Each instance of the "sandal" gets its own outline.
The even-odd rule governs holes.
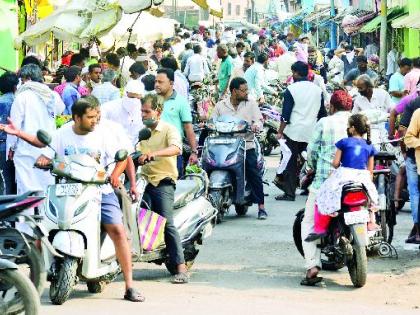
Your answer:
[[[128,289],[127,289],[125,294],[124,297],[125,300],[128,300],[132,302],[143,302],[145,301],[145,297],[139,292],[135,289],[134,288],[130,288]]]
[[[184,284],[189,282],[189,277],[188,273],[184,272],[180,272],[175,275],[172,281],[172,283],[177,284]]]
[[[301,285],[306,286],[314,286],[318,283],[322,281],[323,279],[322,277],[314,276],[316,277],[309,278],[305,277],[300,283]]]

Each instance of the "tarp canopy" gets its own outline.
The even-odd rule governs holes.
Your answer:
[[[107,34],[99,39],[106,46],[112,47],[115,43],[115,48],[122,47],[126,47],[130,35],[128,29],[132,27],[132,33],[130,38],[130,42],[136,44],[136,45],[147,42],[155,41],[159,39],[164,39],[172,37],[175,35],[175,20],[166,18],[158,18],[143,10],[137,20],[138,14],[123,14],[120,20]]]
[[[52,33],[57,39],[70,42],[89,42],[92,38],[102,36],[111,30],[121,18],[122,11],[129,13],[141,11],[150,8],[153,3],[161,3],[163,0],[105,0],[101,1],[93,0],[70,0],[60,7],[52,14],[30,27],[15,39],[15,47],[20,47],[23,41],[30,46],[41,44],[49,40]]]
[[[381,21],[381,16],[376,16],[376,17],[363,26],[360,30],[360,32],[364,33],[368,33],[373,32],[380,27]],[[388,23],[389,22],[398,17],[402,14],[403,10],[399,8],[392,8],[388,10],[387,19]]]
[[[209,11],[210,14],[217,17],[222,18],[223,18],[223,10],[219,0],[191,0],[195,3],[202,8]]]
[[[392,23],[392,27],[395,28],[409,28],[420,29],[420,12],[415,12],[415,13],[407,15],[405,15],[399,18],[394,20]]]

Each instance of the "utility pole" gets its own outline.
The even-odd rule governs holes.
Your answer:
[[[337,28],[336,24],[333,20],[334,16],[335,18],[336,13],[334,0],[330,0],[330,15],[331,19],[330,24],[330,43],[331,49],[336,49],[337,45]]]
[[[385,71],[386,69],[387,53],[387,44],[386,40],[387,26],[387,0],[382,0],[381,3],[381,13],[380,17],[381,17],[380,39],[380,59],[379,70],[381,71]]]

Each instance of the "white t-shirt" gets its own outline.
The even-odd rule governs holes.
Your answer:
[[[102,166],[105,166],[114,161],[115,154],[119,149],[124,149],[131,153],[133,152],[133,148],[127,139],[128,139],[123,129],[117,124],[102,118],[100,124],[96,126],[95,130],[85,135],[77,135],[73,130],[74,123],[68,123],[54,133],[51,145],[58,155],[65,156],[76,154],[87,154],[97,159]],[[108,194],[113,191],[112,186],[108,184],[103,186],[102,191],[104,194]],[[110,175],[114,169],[114,165],[110,165],[107,171]]]
[[[141,111],[141,101],[135,98],[130,98],[124,97],[121,99],[111,101],[101,105],[101,112],[102,117],[114,122],[124,128],[126,134],[133,147],[138,141],[138,133],[143,127]]]

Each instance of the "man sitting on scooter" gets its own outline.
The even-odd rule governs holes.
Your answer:
[[[179,234],[174,224],[173,217],[173,210],[175,187],[178,176],[177,161],[177,156],[181,154],[182,150],[182,143],[180,134],[176,127],[163,121],[160,119],[163,108],[164,100],[162,96],[148,94],[142,99],[142,112],[143,124],[147,127],[151,129],[151,137],[147,140],[141,141],[139,145],[139,149],[143,154],[139,157],[138,161],[142,167],[141,172],[148,182],[144,195],[144,199],[148,202],[152,210],[167,219],[165,227],[165,241],[169,256],[169,263],[177,269],[172,283],[187,283],[189,279],[185,263],[182,245]]]
[[[262,115],[256,101],[248,99],[248,88],[247,81],[242,78],[238,77],[232,79],[229,88],[231,94],[230,98],[226,98],[217,103],[212,115],[212,118],[225,115],[236,117],[247,121],[250,126],[252,131],[256,132],[262,128]],[[257,160],[258,154],[255,149],[254,136],[252,133],[245,134],[246,146],[246,170],[245,168],[247,182],[251,185],[252,201],[258,204],[258,219],[263,220],[267,219],[267,212],[265,211],[264,202],[263,180],[258,170],[257,165]]]
[[[96,128],[98,121],[98,102],[82,98],[75,103],[72,107],[72,116],[74,121],[74,125],[57,130],[53,136],[53,140],[50,145],[60,156],[75,154],[88,154],[96,158],[104,166],[114,160],[115,153],[120,149],[126,149],[119,143],[113,143],[112,139],[104,128]],[[132,277],[132,265],[130,248],[122,221],[122,214],[117,197],[115,194],[111,185],[115,188],[120,186],[119,177],[126,168],[126,161],[117,162],[109,178],[111,184],[103,185],[102,192],[101,215],[101,223],[112,240],[114,244],[117,258],[121,266],[124,277],[126,288],[124,299],[136,302],[143,302],[145,299],[138,291],[133,288]],[[16,128],[11,120],[8,125],[0,125],[0,130],[4,130],[8,134],[14,135],[39,148],[46,147],[36,137]],[[37,160],[36,164],[41,167],[49,165],[52,162],[50,158],[41,155]]]

